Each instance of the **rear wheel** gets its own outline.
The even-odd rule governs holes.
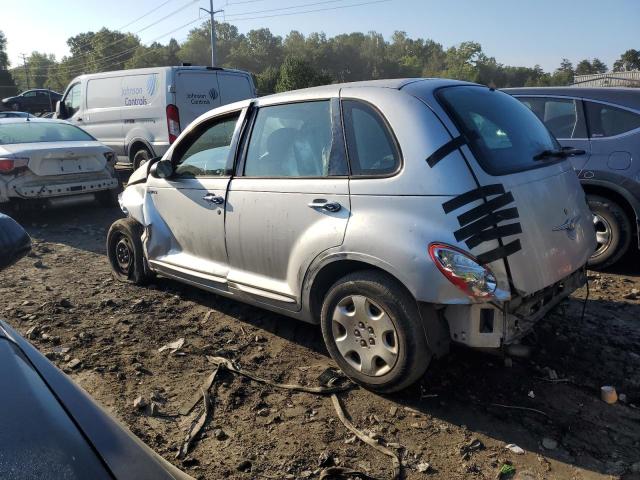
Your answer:
[[[143,233],[143,226],[131,218],[124,218],[113,223],[109,230],[107,237],[107,251],[114,278],[120,281],[142,285],[146,283],[151,279],[152,275],[146,272],[144,261],[144,255],[141,238]]]
[[[595,195],[588,195],[587,198],[589,206],[594,215],[594,225],[596,232],[597,247],[595,252],[590,258],[588,262],[588,266],[595,269],[604,269],[616,263],[627,251],[631,242],[632,233],[631,224],[624,210],[616,203],[607,198]]]
[[[380,392],[392,392],[404,389],[419,379],[425,372],[432,356],[427,344],[416,302],[392,277],[376,271],[368,270],[350,274],[342,278],[331,287],[324,300],[321,315],[322,333],[329,352],[342,370],[355,381],[368,389]]]
[[[134,170],[136,170],[151,159],[151,154],[148,149],[144,147],[140,147],[133,155],[132,160]]]

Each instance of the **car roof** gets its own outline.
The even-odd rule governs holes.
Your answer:
[[[37,117],[31,116],[33,117],[18,117],[0,118],[0,125],[4,124],[15,123],[33,123],[31,122],[40,123],[49,123],[66,124],[70,124],[67,121],[58,119],[48,118],[43,118]]]
[[[640,110],[640,89],[619,87],[620,88],[608,87],[532,87],[528,88],[506,88],[501,90],[513,95],[541,95],[564,96],[588,99],[617,104],[635,109]]]
[[[371,87],[376,88],[384,88],[400,90],[409,85],[420,83],[420,86],[428,90],[434,90],[443,86],[464,85],[478,85],[472,83],[448,79],[438,78],[399,78],[397,79],[388,79],[372,80],[342,83],[321,86],[289,91],[265,96],[260,98],[283,99],[291,95],[307,94],[311,97],[333,96],[337,96],[342,89],[349,88]]]

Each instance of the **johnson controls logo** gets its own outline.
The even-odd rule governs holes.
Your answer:
[[[210,96],[211,100],[215,100],[218,96],[218,93],[216,89],[215,88],[211,88],[208,93],[209,93],[209,98]]]
[[[158,83],[158,79],[156,74],[152,74],[147,77],[145,88],[137,86],[122,86],[121,91],[121,97],[123,97],[125,107],[126,106],[144,106],[150,103],[149,99],[153,96],[157,89]]]

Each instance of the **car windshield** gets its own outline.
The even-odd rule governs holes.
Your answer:
[[[441,89],[437,96],[457,126],[467,138],[471,149],[484,170],[493,175],[503,175],[522,171],[546,165],[549,161],[544,162],[534,159],[543,152],[558,150],[561,146],[535,114],[520,102],[508,94],[485,87],[477,86],[455,86]]]
[[[79,128],[67,123],[23,121],[25,122],[7,123],[0,123],[0,144],[15,144],[30,143],[53,142],[92,141],[96,140],[87,133]]]

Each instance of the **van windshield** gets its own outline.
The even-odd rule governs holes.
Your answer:
[[[554,151],[560,149],[558,142],[534,113],[520,102],[508,94],[480,86],[463,85],[443,88],[437,92],[436,96],[461,132],[468,138],[470,148],[483,169],[492,175],[505,175],[543,166],[553,161],[553,159],[539,160],[534,159],[544,151]]]

